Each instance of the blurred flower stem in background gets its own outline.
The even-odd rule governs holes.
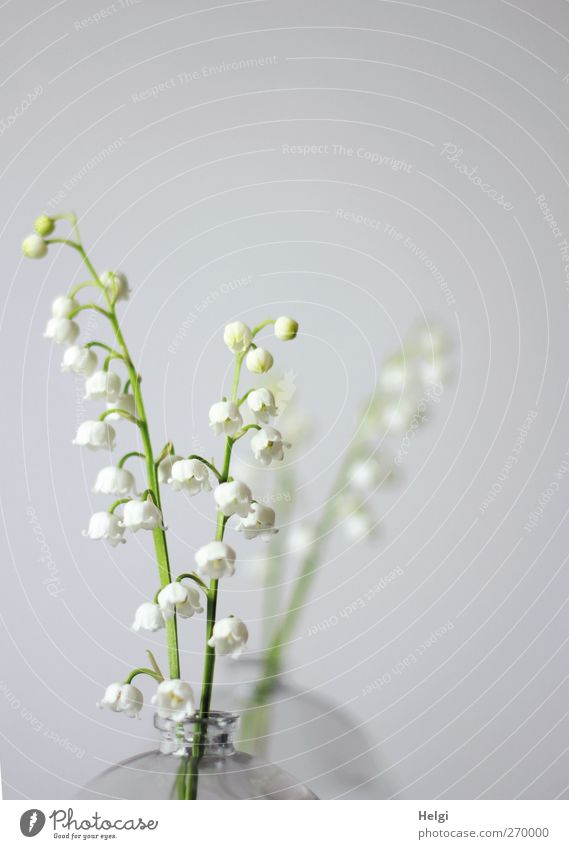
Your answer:
[[[283,500],[280,511],[282,531],[270,540],[264,578],[264,601],[263,620],[266,624],[259,677],[244,706],[240,729],[240,749],[261,755],[268,747],[271,730],[271,702],[286,664],[286,655],[324,559],[328,541],[337,530],[343,530],[353,544],[373,534],[379,523],[369,502],[372,496],[386,485],[396,482],[397,470],[403,463],[416,430],[425,423],[429,408],[438,402],[452,375],[450,360],[452,345],[447,333],[435,323],[423,323],[413,329],[399,350],[386,359],[380,370],[376,389],[365,404],[356,424],[353,437],[341,459],[335,480],[316,520],[304,526],[296,524],[290,534],[293,499]],[[300,562],[285,608],[279,610],[282,584],[279,565],[287,552],[299,555]],[[295,492],[295,478],[290,466],[279,472],[279,492]],[[285,415],[290,416],[290,405]]]

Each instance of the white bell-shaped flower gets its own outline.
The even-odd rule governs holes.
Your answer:
[[[100,709],[107,708],[115,712],[124,712],[128,716],[132,718],[137,718],[143,706],[143,695],[141,691],[131,684],[119,683],[113,683],[107,687],[103,698],[96,704]]]
[[[277,416],[278,412],[273,394],[268,388],[259,388],[251,392],[247,397],[247,403],[249,408],[255,416],[257,422],[268,423],[271,417]]]
[[[127,278],[125,274],[119,271],[109,271],[107,270],[102,273],[100,278],[102,283],[104,284],[110,296],[117,301],[123,300],[127,300],[130,294],[130,290]]]
[[[78,303],[74,298],[64,295],[58,297],[53,301],[51,310],[53,318],[69,318],[70,314],[80,305]]]
[[[275,511],[266,505],[255,502],[251,504],[250,513],[244,518],[240,520],[236,527],[236,531],[243,532],[246,539],[252,539],[258,537],[268,542],[272,535],[279,531],[275,528]]]
[[[172,474],[168,482],[175,491],[187,490],[191,495],[195,495],[202,491],[211,491],[211,485],[209,479],[209,471],[206,465],[198,459],[182,459],[174,463],[172,467]]]
[[[194,694],[190,684],[179,679],[170,679],[161,682],[158,686],[156,693],[152,698],[152,702],[156,707],[157,712],[160,717],[180,722],[189,717],[194,713],[195,709]]]
[[[219,434],[231,435],[235,434],[243,424],[243,420],[238,407],[234,402],[227,402],[221,401],[212,405],[209,411],[210,426],[212,427],[214,435],[221,435]]]
[[[169,454],[162,459],[158,466],[158,479],[160,483],[166,483],[172,478],[172,469],[174,464],[184,458],[177,454]]]
[[[116,433],[113,427],[105,421],[94,421],[90,420],[84,422],[79,425],[73,444],[95,450],[102,450],[104,449],[113,450]]]
[[[134,395],[130,393],[119,393],[117,396],[107,402],[106,406],[107,410],[122,410],[135,418],[136,413],[136,408]],[[108,420],[117,421],[125,419],[119,412],[112,412],[105,418]]]
[[[258,347],[249,351],[246,356],[246,365],[248,370],[253,373],[262,374],[268,372],[271,368],[273,364],[273,356],[266,350]]]
[[[22,251],[25,257],[35,259],[42,258],[47,254],[48,246],[40,234],[33,233],[25,238],[22,243]]]
[[[224,330],[224,342],[233,354],[240,354],[246,351],[250,344],[252,339],[252,333],[249,327],[241,321],[237,321],[227,324]]]
[[[121,384],[121,380],[118,374],[114,372],[100,370],[87,378],[85,385],[85,400],[102,400],[113,401],[120,392]]]
[[[236,659],[240,656],[246,647],[249,635],[248,630],[245,624],[241,619],[232,616],[220,620],[216,622],[213,629],[212,636],[208,642],[209,646],[215,648],[216,653],[222,655],[230,655]]]
[[[92,349],[75,345],[71,345],[65,350],[61,366],[62,372],[70,372],[87,377],[91,375],[95,372],[97,365],[97,355]]]
[[[203,608],[200,603],[200,598],[199,591],[195,588],[184,585],[181,582],[175,581],[163,587],[159,593],[157,599],[161,612],[165,620],[173,618],[175,614],[182,618],[191,618],[194,614],[203,612]]]
[[[159,605],[152,602],[145,602],[138,607],[136,611],[132,629],[136,631],[144,630],[154,632],[164,627],[165,621]]]
[[[152,531],[159,528],[165,530],[160,509],[150,500],[139,501],[133,500],[124,504],[122,519],[120,522],[121,527],[136,533],[140,529]]]
[[[48,322],[44,334],[44,338],[52,340],[58,344],[72,345],[76,340],[79,334],[80,330],[79,326],[76,321],[66,318],[58,318],[52,317]]]
[[[123,497],[131,493],[134,493],[136,488],[134,476],[129,470],[115,466],[108,466],[103,468],[98,472],[93,491],[95,493],[118,496]]]
[[[281,433],[273,427],[264,427],[255,433],[251,440],[251,449],[256,459],[260,461],[263,465],[268,465],[274,460],[283,460],[284,456],[284,448],[291,448],[290,443],[284,442]]]
[[[236,554],[234,550],[224,542],[218,541],[214,541],[203,546],[195,552],[195,561],[197,565],[197,572],[200,577],[205,578],[218,579],[224,577],[229,577],[233,575],[235,571],[235,565]]]
[[[107,540],[113,547],[125,542],[123,535],[123,529],[117,516],[108,512],[102,511],[93,514],[90,519],[88,529],[82,532],[83,536],[87,537],[94,540]]]
[[[222,511],[225,516],[231,516],[236,514],[243,518],[248,515],[252,499],[252,495],[251,491],[247,485],[239,481],[231,481],[217,486],[214,491],[214,498],[218,509]]]
[[[299,325],[297,321],[287,316],[281,316],[275,320],[274,330],[275,336],[282,341],[291,341],[296,337]]]

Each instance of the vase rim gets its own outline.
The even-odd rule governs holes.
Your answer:
[[[154,717],[154,724],[161,736],[160,748],[162,753],[182,756],[190,754],[194,743],[198,738],[204,755],[226,756],[234,753],[234,735],[239,717],[237,713],[215,710],[211,710],[202,718],[198,711],[179,718],[161,716],[157,713]]]

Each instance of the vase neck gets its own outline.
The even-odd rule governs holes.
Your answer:
[[[193,744],[199,740],[201,756],[205,757],[209,756],[222,757],[230,756],[235,752],[234,743],[234,736],[239,717],[236,714],[218,711],[211,711],[201,721],[198,712],[179,721],[155,715],[154,720],[155,727],[160,731],[160,751],[164,754],[179,756],[191,755]]]

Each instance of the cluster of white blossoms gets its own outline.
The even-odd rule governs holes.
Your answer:
[[[236,516],[236,530],[249,539],[269,539],[276,531],[274,510],[256,501],[248,485],[230,476],[231,451],[235,443],[251,431],[250,448],[255,458],[264,466],[283,459],[289,445],[271,422],[279,414],[273,393],[265,387],[252,388],[241,399],[236,396],[242,364],[253,375],[264,375],[273,367],[273,355],[254,341],[260,329],[273,324],[276,339],[288,342],[296,337],[299,324],[288,316],[266,321],[253,330],[239,320],[226,325],[223,340],[235,357],[235,377],[231,400],[224,398],[210,406],[209,421],[214,435],[225,437],[225,456],[222,472],[202,457],[177,455],[169,442],[156,460],[152,452],[138,376],[126,347],[115,310],[116,304],[129,298],[130,288],[126,276],[120,271],[95,272],[80,241],[76,218],[72,213],[51,217],[43,214],[34,223],[34,233],[24,239],[21,250],[28,259],[44,258],[52,242],[63,243],[79,251],[92,278],[54,299],[44,336],[64,348],[61,370],[84,379],[84,400],[105,405],[98,416],[79,423],[73,444],[94,451],[113,452],[117,433],[112,423],[125,420],[138,427],[144,452],[131,451],[114,464],[109,462],[98,471],[92,492],[117,499],[107,510],[98,510],[91,516],[83,536],[115,546],[125,542],[125,532],[153,531],[162,582],[153,601],[146,601],[136,609],[132,630],[152,632],[165,628],[169,636],[168,647],[178,655],[175,621],[203,613],[202,591],[209,601],[217,596],[217,582],[235,574],[236,551],[222,539],[229,518]],[[167,553],[160,559],[159,551],[166,552],[159,483],[167,483],[173,491],[193,496],[212,491],[217,513],[217,538],[201,546],[195,553],[195,570],[171,580]],[[144,702],[142,692],[131,682],[138,674],[148,674],[159,683],[152,701],[159,716],[181,722],[196,710],[192,686],[175,675],[178,665],[170,665],[171,678],[165,679],[150,652],[154,669],[136,669],[122,682],[109,685],[98,705],[134,718],[140,714]],[[249,633],[244,621],[232,615],[214,622],[207,620],[207,655],[213,652],[238,658],[246,646]],[[117,349],[98,341],[78,342],[81,330],[77,317],[85,310],[96,310],[110,321]],[[123,464],[134,455],[146,461],[149,489],[139,494],[134,476]],[[49,239],[60,219],[66,219],[72,226],[72,238]],[[100,302],[81,303],[76,296],[88,287]],[[100,365],[96,349],[101,349],[105,358]],[[128,380],[122,379],[119,368],[126,368]],[[253,420],[244,424],[243,410]]]
[[[268,540],[276,533],[274,509],[256,501],[248,485],[242,481],[223,477],[212,464],[197,456],[182,457],[172,450],[161,459],[157,469],[159,481],[168,484],[173,491],[193,496],[212,491],[216,509],[225,524],[233,515],[238,520],[234,528],[246,538]],[[153,602],[143,602],[135,612],[133,626],[134,631],[159,631],[173,618],[187,619],[203,612],[200,589],[207,588],[207,582],[215,582],[235,575],[236,551],[220,538],[200,546],[194,555],[195,569],[193,575],[183,575],[160,589]],[[251,429],[250,447],[254,456],[263,466],[284,458],[284,450],[290,446],[270,423],[278,414],[274,395],[268,388],[261,387],[250,390],[242,399],[217,401],[209,409],[209,420],[214,436],[223,436],[232,446]],[[254,345],[255,333],[244,323],[238,321],[227,325],[224,332],[224,341],[233,354],[241,359],[252,374],[265,374],[273,365],[272,354]],[[191,685],[177,678],[160,682],[152,701],[161,717],[181,720],[195,709]],[[215,622],[208,643],[218,654],[239,658],[248,641],[248,628],[241,619],[232,615]],[[134,479],[110,466],[99,472],[95,490],[125,496],[134,491]],[[131,683],[122,685],[121,698],[117,698],[115,690],[100,704],[132,715],[137,714],[142,704],[140,690],[133,695]],[[97,527],[88,535],[106,538],[114,545],[121,541],[124,527],[133,526],[129,521],[130,505],[141,503],[129,501],[124,506],[122,520],[112,521],[101,532],[102,514],[97,514]],[[285,341],[293,340],[299,327],[294,320],[282,317],[274,322],[276,338]],[[194,576],[201,582],[200,588],[186,585],[183,581]],[[251,420],[247,425],[244,421],[242,409],[248,411]],[[101,391],[117,389],[114,385],[106,385]],[[212,487],[212,476],[217,480]]]
[[[417,328],[410,333],[400,351],[387,359],[379,370],[377,391],[370,400],[353,446],[342,493],[336,498],[336,515],[348,537],[356,542],[374,532],[379,524],[371,505],[371,497],[384,484],[393,480],[397,469],[408,450],[415,432],[425,421],[429,405],[437,402],[451,376],[451,369],[448,356],[451,349],[450,339],[441,327],[430,323]]]

